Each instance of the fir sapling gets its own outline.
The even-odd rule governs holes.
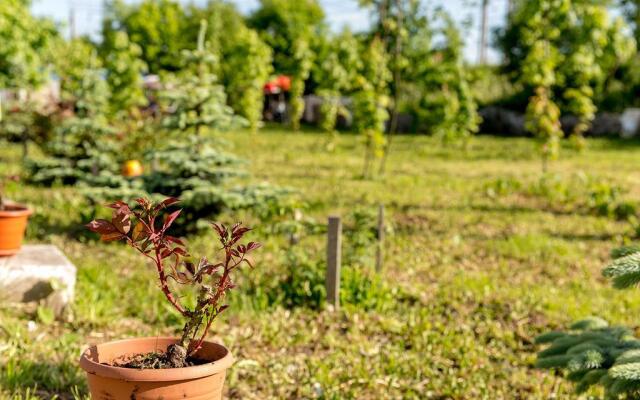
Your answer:
[[[592,317],[577,322],[570,326],[568,331],[553,331],[538,336],[535,342],[548,346],[538,353],[536,367],[558,369],[566,372],[567,379],[576,383],[576,391],[583,394],[593,386],[603,386],[606,399],[640,399],[640,342],[631,328],[611,326],[602,318]],[[603,270],[603,276],[612,280],[614,288],[623,289],[637,286],[640,282],[640,246],[624,246],[611,251],[612,260]]]

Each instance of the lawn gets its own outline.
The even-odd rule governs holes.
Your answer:
[[[329,152],[326,135],[315,132],[293,133],[269,128],[256,135],[244,132],[223,134],[233,152],[248,160],[249,181],[292,187],[308,225],[297,245],[289,245],[285,218],[262,220],[250,212],[224,213],[219,219],[227,223],[241,218],[256,228],[249,238],[265,243],[256,256],[257,268],[243,275],[226,316],[214,325],[212,337],[228,345],[237,360],[226,381],[228,399],[519,399],[576,398],[572,386],[555,373],[533,369],[536,335],[590,315],[605,315],[614,324],[638,325],[631,318],[640,307],[640,292],[614,290],[599,274],[611,248],[634,234],[632,224],[593,213],[585,200],[591,187],[599,185],[628,188],[625,198],[640,198],[640,143],[593,139],[582,154],[566,148],[543,181],[534,141],[527,139],[475,137],[466,150],[454,145],[446,147],[429,137],[403,136],[395,137],[385,177],[361,180],[363,148],[357,135],[340,135]],[[91,214],[77,188],[45,189],[11,183],[8,196],[33,205],[36,213],[28,230],[28,242],[49,242],[59,246],[78,268],[77,296],[65,321],[51,321],[44,309],[0,307],[0,399],[85,398],[87,389],[76,359],[87,344],[132,336],[173,335],[180,327],[180,318],[165,304],[149,265],[120,244],[102,244],[79,229]],[[353,295],[340,311],[318,309],[309,304],[293,304],[289,297],[300,291],[317,293],[314,287],[292,287],[293,283],[305,284],[306,269],[317,271],[325,256],[323,226],[329,214],[343,215],[347,227],[357,225],[357,215],[376,213],[378,203],[384,203],[390,229],[385,245],[385,265],[379,277],[372,272],[373,244],[354,229],[347,229],[343,245],[351,282],[346,284]],[[1,145],[0,172],[20,172],[19,147]],[[212,252],[216,245],[206,231],[188,238],[196,249]],[[320,282],[310,271],[308,285]]]

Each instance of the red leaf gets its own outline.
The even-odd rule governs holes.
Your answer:
[[[137,241],[147,237],[148,233],[145,226],[141,223],[137,223],[133,229],[132,238],[133,241]]]
[[[170,206],[179,202],[180,200],[177,198],[173,197],[169,197],[164,200],[156,205],[154,208],[154,210],[158,211],[164,208],[166,208]]]
[[[212,226],[216,231],[220,237],[225,237],[226,235],[226,228],[223,224],[213,223],[212,222]]]
[[[184,265],[187,270],[193,275],[195,272],[195,265],[191,262],[184,262]]]
[[[177,244],[183,246],[185,245],[183,241],[182,240],[178,238],[173,236],[168,235],[164,237],[168,242]]]
[[[128,204],[120,200],[119,200],[117,201],[116,201],[107,205],[107,207],[114,209],[119,209],[124,208],[129,209],[129,208]]]
[[[184,257],[187,257],[188,255],[187,251],[183,248],[181,247],[177,247],[173,249],[173,253],[177,254]]]
[[[233,237],[236,238],[240,238],[247,232],[251,230],[252,229],[244,227],[240,227],[236,229],[234,229],[233,233]]]
[[[147,209],[150,204],[148,200],[144,198],[139,198],[135,200],[135,201],[144,208]]]
[[[112,220],[113,224],[118,231],[124,234],[128,233],[131,227],[130,215],[130,211],[128,206],[115,210],[114,209],[114,214]]]
[[[165,216],[163,227],[163,231],[164,230],[168,229],[175,220],[180,214],[182,210],[176,210],[170,214]]]
[[[114,232],[103,234],[101,236],[101,240],[106,242],[109,241],[113,241],[121,239],[125,237],[126,236],[121,233],[116,231]]]
[[[89,224],[85,225],[88,229],[94,232],[101,234],[106,234],[110,233],[117,232],[116,227],[110,222],[106,220],[102,219],[98,219],[90,222]]]
[[[259,243],[257,242],[249,242],[247,246],[247,252],[257,249],[263,246]]]

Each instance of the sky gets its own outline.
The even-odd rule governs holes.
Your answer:
[[[101,24],[103,8],[103,0],[33,0],[32,10],[36,15],[49,17],[62,24],[64,30],[69,31],[68,21],[73,9],[76,35],[88,34],[98,38]],[[477,62],[479,45],[480,17],[481,10],[480,5],[481,0],[422,0],[423,4],[429,8],[441,7],[450,13],[463,30],[463,36],[466,40],[465,57],[469,62]],[[357,0],[319,0],[325,11],[327,21],[333,30],[338,31],[347,25],[354,31],[361,31],[369,28],[372,18],[368,10],[360,8]],[[506,19],[508,0],[489,0],[488,17],[490,31],[497,27],[503,26]],[[248,14],[257,8],[260,0],[230,0],[243,13]],[[499,61],[500,56],[494,49],[488,49],[488,61],[495,63]],[[204,4],[208,0],[178,0],[184,3]],[[134,3],[140,0],[124,0],[128,3]]]

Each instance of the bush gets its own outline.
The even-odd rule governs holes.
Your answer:
[[[576,390],[580,393],[587,391],[591,386],[603,386],[607,399],[631,399],[640,397],[640,340],[634,336],[632,330],[624,327],[610,327],[606,321],[594,317],[573,323],[567,332],[555,331],[540,335],[535,341],[540,344],[549,344],[546,348],[538,353],[537,367],[565,370],[567,379],[576,383]],[[614,287],[623,289],[636,286],[640,281],[640,248],[636,246],[626,246],[612,251],[613,260],[603,271],[603,275],[612,280]]]

